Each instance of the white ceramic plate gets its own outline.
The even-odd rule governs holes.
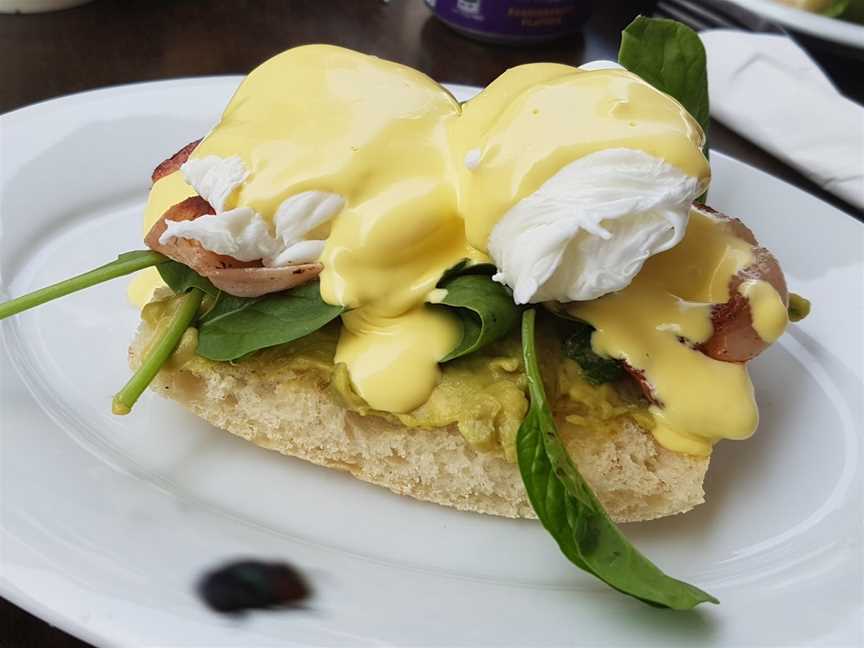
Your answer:
[[[854,23],[821,15],[784,5],[774,0],[730,0],[742,7],[757,13],[786,27],[793,31],[802,33],[830,43],[840,44],[858,51],[864,55],[864,26]]]
[[[763,420],[755,439],[718,447],[706,485],[709,502],[686,516],[626,527],[626,533],[663,568],[716,594],[723,604],[687,613],[656,610],[619,595],[570,566],[538,524],[456,512],[394,495],[339,473],[282,457],[210,428],[171,403],[149,393],[126,419],[110,415],[110,396],[127,379],[126,348],[139,318],[125,300],[126,279],[117,280],[3,322],[0,397],[2,493],[0,594],[94,644],[110,645],[521,645],[600,644],[635,645],[850,644],[862,639],[861,429],[864,226],[817,199],[729,158],[715,153],[711,202],[718,208],[744,217],[762,241],[778,254],[793,289],[813,299],[813,314],[752,365]],[[50,101],[0,117],[2,175],[0,256],[4,289],[14,296],[111,259],[120,251],[141,248],[140,221],[151,170],[158,162],[209,129],[239,79],[213,77],[119,87]],[[192,584],[201,571],[236,555],[288,559],[306,571],[317,593],[310,610],[253,614],[240,623],[209,613],[194,596]]]

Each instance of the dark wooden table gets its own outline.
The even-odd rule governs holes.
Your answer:
[[[587,60],[616,57],[619,31],[638,13],[652,13],[651,0],[619,0],[597,10],[581,36],[552,44],[526,48],[483,45],[461,37],[431,17],[421,0],[393,0],[387,3],[374,0],[286,0],[100,0],[79,8],[42,15],[0,15],[0,113],[48,98],[104,86],[166,78],[246,72],[265,59],[292,46],[314,42],[338,44],[411,65],[442,81],[484,85],[512,65],[533,61],[556,61],[578,64]],[[79,648],[86,645],[0,599],[0,647]],[[712,147],[749,163],[817,195],[849,213],[860,215],[852,208],[721,125],[712,124]],[[864,85],[858,64],[818,51],[817,55],[840,88],[858,101],[864,100]]]

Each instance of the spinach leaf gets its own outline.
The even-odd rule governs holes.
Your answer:
[[[490,276],[479,274],[460,275],[442,284],[448,292],[441,304],[455,310],[462,324],[463,334],[459,343],[441,362],[445,362],[471,353],[507,335],[514,327],[518,320],[519,310],[513,301],[512,295],[506,287],[492,280]]]
[[[5,302],[0,303],[0,320],[48,302],[101,283],[154,265],[163,264],[168,260],[165,256],[150,250],[140,250],[120,254],[117,259],[97,268]]]
[[[691,585],[667,576],[629,543],[610,519],[568,455],[558,435],[555,423],[546,400],[535,349],[535,310],[524,312],[522,324],[523,353],[531,403],[528,413],[518,432],[517,441],[518,464],[530,501],[542,524],[557,541],[562,552],[571,562],[618,590],[651,605],[676,609],[689,609],[703,602],[719,603],[714,597]]]
[[[849,0],[832,0],[829,5],[820,12],[824,16],[836,18],[841,16],[847,9],[849,4]]]
[[[216,304],[200,321],[197,353],[206,358],[218,361],[230,361],[260,349],[292,341],[314,332],[340,315],[345,309],[341,306],[335,306],[325,303],[320,296],[319,282],[315,281],[301,285],[291,290],[255,298],[241,298],[223,294]]]
[[[465,258],[444,272],[437,285],[440,288],[449,281],[457,277],[472,274],[482,274],[490,276],[494,274],[496,270],[495,264],[487,263],[477,263]]]
[[[707,138],[709,125],[709,96],[705,50],[699,37],[693,30],[676,21],[638,16],[622,33],[619,55],[619,63],[628,70],[638,75],[653,86],[678,100],[700,124]],[[708,147],[706,139],[705,151],[707,155]]]
[[[170,307],[170,315],[165,324],[160,323],[155,332],[144,353],[139,366],[121,390],[115,394],[112,403],[112,412],[116,415],[125,415],[130,413],[137,400],[181,344],[195,318],[204,296],[203,292],[194,289],[184,294],[175,296]]]
[[[164,282],[177,294],[186,292],[193,288],[197,288],[206,294],[212,297],[216,297],[219,291],[209,280],[203,277],[187,266],[181,263],[174,261],[169,261],[159,265],[157,269]]]
[[[833,6],[828,10],[827,15],[839,18],[843,20],[860,24],[864,24],[864,0],[850,0],[846,1],[838,0],[834,0]]]
[[[562,350],[565,356],[574,360],[581,368],[586,381],[595,385],[616,381],[627,375],[620,362],[614,359],[603,357],[594,352],[591,343],[591,338],[595,329],[587,323],[579,321],[571,321],[568,332],[562,342]]]

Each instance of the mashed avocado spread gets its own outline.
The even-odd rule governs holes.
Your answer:
[[[231,363],[254,371],[257,365],[271,372],[277,367],[289,377],[303,376],[330,390],[343,406],[363,416],[379,416],[408,427],[437,428],[455,425],[471,446],[479,450],[501,449],[508,460],[515,463],[517,431],[528,410],[527,385],[522,361],[521,342],[518,331],[473,353],[441,365],[441,380],[425,403],[405,414],[395,414],[372,409],[353,389],[345,365],[333,363],[341,324],[335,321],[313,333],[292,342],[258,351]],[[554,405],[555,416],[570,424],[570,430],[610,434],[625,421],[634,421],[648,431],[654,422],[635,383],[629,379],[598,385],[588,383],[579,364],[561,354],[561,336],[550,327],[538,336],[548,394],[555,394]],[[195,328],[190,328],[171,360],[170,368],[180,368],[188,362],[208,364],[214,362],[193,354],[196,342]],[[173,299],[148,303],[141,316],[152,328],[158,329],[171,314]]]

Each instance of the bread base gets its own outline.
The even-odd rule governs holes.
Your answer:
[[[477,451],[468,445],[455,426],[433,429],[406,428],[377,416],[362,416],[343,408],[332,394],[328,383],[319,376],[287,369],[275,356],[251,363],[212,362],[196,356],[181,366],[169,361],[150,388],[184,406],[209,423],[267,449],[353,474],[356,478],[387,488],[396,493],[464,510],[515,518],[535,518],[516,465],[506,461],[501,450]],[[652,436],[634,423],[621,426],[614,434],[586,434],[559,420],[560,431],[572,458],[614,521],[621,522],[648,520],[687,511],[704,501],[703,482],[709,459],[672,452],[658,445]],[[143,322],[129,353],[133,367],[152,332]]]

